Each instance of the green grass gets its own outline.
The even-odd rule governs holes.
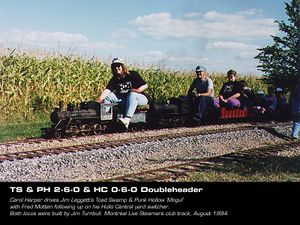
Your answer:
[[[199,172],[192,173],[190,176],[181,179],[180,181],[199,182],[300,182],[300,155],[297,156],[289,157],[278,156],[274,156],[263,158],[256,158],[251,160],[247,160],[240,162],[234,162],[222,165],[223,166],[215,166],[206,170]]]
[[[19,140],[27,138],[32,138],[41,137],[41,128],[45,127],[49,127],[50,125],[49,121],[42,120],[38,120],[38,121],[29,122],[25,122],[10,124],[0,124],[0,142],[3,142],[13,140]]]

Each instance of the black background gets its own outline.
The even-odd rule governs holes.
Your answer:
[[[288,220],[299,217],[300,211],[299,202],[300,196],[300,183],[0,183],[1,203],[1,220],[10,222],[7,224],[13,224],[16,222],[23,222],[27,220],[32,224],[36,221],[42,221],[59,220],[60,222],[77,221],[82,220],[86,222],[91,219],[99,221],[103,219],[110,221],[117,219],[123,222],[130,219],[149,221],[153,219],[158,220],[176,221],[181,220],[186,221],[192,219],[196,221],[221,222],[221,223],[235,220],[242,223],[251,221],[274,220],[281,219]],[[176,206],[172,204],[172,210],[176,211],[195,211],[226,210],[229,216],[215,217],[161,217],[150,217],[146,216],[133,218],[131,217],[71,217],[68,218],[47,216],[43,217],[13,217],[9,216],[10,197],[15,197],[20,198],[24,197],[37,198],[60,198],[64,197],[69,198],[83,198],[94,197],[107,198],[105,197],[122,198],[136,197],[145,198],[153,197],[164,198],[169,197],[180,198],[184,197],[184,201]],[[33,187],[34,190],[37,186],[52,187],[58,186],[62,189],[66,187],[80,187],[81,191],[84,187],[90,187],[91,191],[95,187],[108,187],[108,191],[112,187],[129,187],[127,188],[135,187],[139,188],[143,186],[154,188],[165,187],[188,188],[192,187],[197,188],[203,188],[203,191],[199,193],[140,193],[139,191],[135,193],[126,192],[110,193],[85,193],[82,191],[78,193],[68,193],[62,192],[58,193],[50,192],[28,193],[24,191],[22,193],[12,192],[10,187],[22,186],[24,190],[28,187]]]

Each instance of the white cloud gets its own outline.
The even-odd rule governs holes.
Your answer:
[[[185,13],[184,16],[186,18],[195,18],[200,17],[204,14],[196,12],[187,12],[189,13]]]
[[[263,11],[262,9],[258,9],[252,8],[253,9],[249,9],[242,11],[238,12],[238,14],[248,16],[254,16],[252,15],[262,16],[263,12]]]
[[[210,11],[203,14],[195,12],[186,13],[184,18],[174,18],[171,13],[165,12],[141,16],[130,22],[130,24],[136,25],[139,31],[155,39],[174,38],[199,38],[203,37],[208,38],[235,37],[245,37],[264,38],[275,34],[277,30],[277,26],[274,22],[274,19],[268,18],[261,18],[261,10],[250,9],[248,10],[231,14],[221,13],[214,11]]]
[[[246,44],[241,42],[234,42],[219,41],[215,42],[211,42],[206,45],[206,49],[224,49],[247,50],[255,50],[260,47],[259,46]]]
[[[110,50],[125,47],[113,42],[107,42],[103,41],[97,42],[90,42],[88,38],[83,34],[76,34],[61,32],[56,31],[56,32],[35,31],[29,30],[13,29],[0,35],[0,41],[5,43],[9,45],[12,44],[16,44],[20,45],[20,44],[24,47],[28,46],[32,46],[46,48],[53,48],[57,47],[62,48],[81,48],[87,50]]]
[[[237,55],[237,59],[242,59],[240,58],[245,59],[253,59],[257,54],[258,56],[259,51],[255,50],[257,51],[244,51],[240,52],[238,56]]]
[[[192,37],[196,37],[198,36],[197,32],[194,32],[198,27],[197,21],[189,20],[174,19],[170,13],[162,12],[164,13],[152,14],[136,18],[135,20],[130,22],[130,23],[138,26],[138,30],[143,33],[150,36],[155,39],[160,39],[174,37],[179,38]]]
[[[130,39],[135,39],[137,37],[136,33],[130,30],[126,29],[122,29],[115,31],[111,36],[115,38]]]
[[[108,42],[85,42],[87,43],[83,43],[78,46],[86,49],[92,49],[107,50],[111,50],[119,48],[123,48],[125,46],[121,45],[117,44],[118,43]]]
[[[240,42],[231,42],[219,41],[217,42],[211,42],[209,43],[204,47],[208,50],[218,49],[221,50],[230,50],[234,52],[235,52],[236,58],[241,59],[252,59],[260,52],[257,50],[259,47],[260,46],[247,44]]]
[[[44,42],[51,43],[55,42],[66,43],[80,43],[88,41],[88,39],[85,35],[81,34],[72,34],[61,32],[54,32],[36,31],[26,30],[16,29],[12,29],[4,34],[4,38],[7,40],[15,42]]]
[[[265,20],[263,19],[265,18],[261,18],[262,14],[262,10],[256,9],[246,9],[248,10],[241,11],[231,14],[225,13],[221,13],[214,11],[209,11],[204,14],[203,15],[203,19],[210,21],[210,20],[215,21],[230,21],[237,22],[242,21],[244,22],[248,20],[248,21],[252,21],[254,18],[252,17],[257,17],[257,19]]]
[[[131,55],[134,57],[138,58],[138,60],[144,62],[148,63],[152,65],[164,66],[168,68],[191,70],[197,65],[200,63],[204,64],[208,62],[209,58],[201,56],[194,56],[186,55],[182,56],[176,53],[166,52],[157,50],[153,50],[151,51],[147,51],[137,52]]]

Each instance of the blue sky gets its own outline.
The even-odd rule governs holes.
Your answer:
[[[92,57],[98,57],[104,60],[109,60],[113,57],[123,57],[128,64],[150,65],[159,66],[176,70],[192,70],[198,65],[203,65],[211,72],[225,72],[230,69],[234,69],[243,74],[260,74],[256,68],[258,62],[252,58],[258,53],[256,49],[272,43],[271,35],[279,35],[278,27],[273,20],[286,20],[284,5],[287,0],[0,0],[0,48],[38,49]]]

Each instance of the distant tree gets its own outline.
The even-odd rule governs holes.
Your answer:
[[[280,37],[278,36],[272,36],[274,44],[257,50],[261,51],[255,58],[259,60],[258,70],[263,71],[263,77],[262,79],[265,83],[276,86],[280,86],[287,90],[291,90],[296,83],[298,79],[297,72],[297,61],[299,52],[298,47],[299,34],[298,30],[299,16],[299,6],[300,0],[291,0],[291,4],[285,3],[285,8],[288,19],[289,24],[283,21],[275,21],[279,26],[279,30],[284,34]]]

